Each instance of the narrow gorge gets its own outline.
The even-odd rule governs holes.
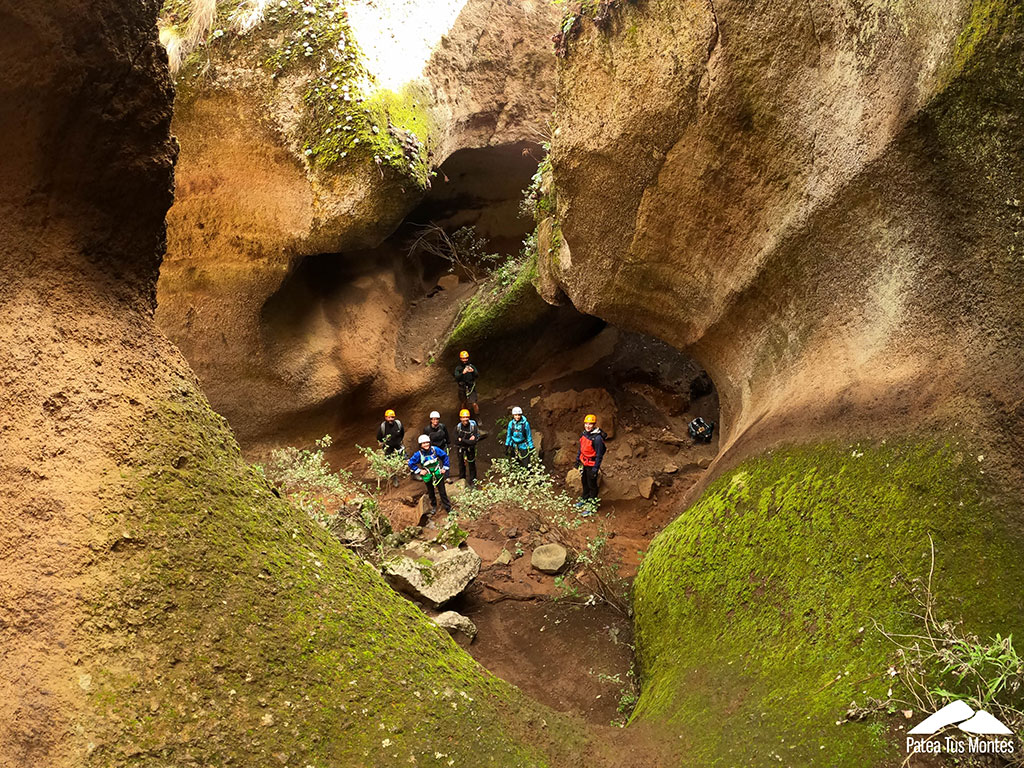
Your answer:
[[[1013,644],[1024,631],[1024,325],[1024,129],[1024,6],[999,0],[744,3],[721,0],[137,0],[61,0],[30,6],[0,0],[2,207],[0,273],[2,555],[0,563],[0,766],[600,767],[1021,765],[1024,665]],[[440,480],[449,515],[409,470],[435,410],[452,435],[465,406],[480,430],[476,485]],[[999,725],[971,731],[965,714],[926,734],[921,720],[952,705]],[[376,437],[389,410],[405,425],[404,455],[378,449]],[[456,386],[462,350],[480,371],[470,397]],[[600,500],[578,498],[591,461]],[[515,407],[526,414],[529,451],[517,442]]]

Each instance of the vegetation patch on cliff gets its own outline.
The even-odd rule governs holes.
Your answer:
[[[1006,528],[978,470],[985,463],[960,447],[911,444],[821,445],[788,449],[751,460],[717,481],[652,543],[634,584],[638,650],[644,687],[634,718],[675,724],[689,744],[688,765],[800,765],[865,766],[890,757],[903,717],[866,723],[845,722],[850,704],[892,700],[894,647],[875,625],[897,633],[919,630],[913,593],[929,573],[929,537],[934,538],[937,561],[933,584],[943,618],[961,622],[982,637],[1021,631],[1021,597],[1005,587],[1024,577],[1019,538]]]
[[[179,85],[179,98],[191,98],[222,69],[238,67],[268,74],[271,85],[260,97],[271,103],[281,88],[298,88],[303,105],[292,141],[312,167],[326,172],[348,159],[371,160],[381,169],[413,180],[421,189],[430,185],[429,149],[435,124],[427,107],[429,97],[421,86],[407,85],[398,92],[379,88],[364,64],[364,57],[349,26],[347,12],[341,4],[327,0],[284,0],[275,3],[264,0],[167,0],[160,20],[161,36]]]

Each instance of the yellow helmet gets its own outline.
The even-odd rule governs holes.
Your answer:
[[[387,409],[384,414],[385,418],[391,417],[395,417],[396,415],[395,411],[391,409]]]
[[[469,418],[470,416],[470,411],[466,409],[462,409],[459,414],[460,419],[463,418]]]
[[[461,360],[465,360],[469,358],[469,354],[468,351],[464,350],[459,353],[459,356]]]
[[[584,419],[584,424],[596,424],[597,420],[595,415],[591,414],[587,414]]]

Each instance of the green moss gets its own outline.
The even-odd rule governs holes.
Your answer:
[[[326,173],[352,161],[374,162],[382,171],[413,180],[421,189],[429,186],[429,146],[436,126],[427,107],[429,96],[421,86],[408,85],[399,93],[377,88],[349,26],[346,11],[331,0],[288,0],[284,4],[270,3],[260,24],[244,34],[235,31],[232,19],[246,4],[228,0],[219,4],[217,20],[205,45],[193,53],[177,78],[179,100],[192,98],[221,61],[268,72],[273,83],[295,77],[307,79],[303,94],[304,109],[298,120],[296,138],[312,168]],[[174,26],[189,4],[183,0],[170,0],[164,5],[163,26]],[[276,96],[273,88],[264,97],[269,105]]]
[[[966,68],[974,55],[979,43],[987,36],[995,33],[998,29],[1000,21],[1006,16],[1008,9],[1008,3],[1004,0],[974,0],[969,18],[958,37],[954,49],[950,75],[955,76]]]
[[[446,349],[462,348],[472,346],[489,337],[511,333],[534,322],[547,306],[535,291],[534,282],[537,277],[537,256],[535,248],[531,254],[528,249],[521,257],[499,268],[467,303],[460,313],[446,345]]]
[[[982,635],[1022,630],[1024,616],[1020,593],[1005,588],[1024,577],[1020,541],[1002,524],[1003,514],[986,492],[975,458],[951,448],[909,443],[904,445],[816,446],[789,449],[752,460],[717,481],[651,544],[634,585],[638,650],[643,672],[643,691],[633,718],[676,726],[688,746],[687,766],[826,765],[862,768],[891,758],[883,727],[854,723],[838,725],[851,701],[865,702],[869,695],[884,700],[891,681],[884,672],[893,658],[894,647],[874,628],[875,621],[891,631],[920,629],[907,613],[916,607],[905,586],[929,575],[929,534],[934,538],[937,561],[934,585],[940,612]]]
[[[393,593],[373,570],[305,516],[273,496],[261,475],[243,463],[227,425],[182,383],[183,395],[152,410],[140,425],[140,437],[127,464],[136,468],[111,483],[111,491],[125,494],[127,505],[109,521],[117,535],[102,556],[124,582],[98,600],[84,632],[101,655],[87,662],[92,675],[90,738],[98,745],[89,758],[89,765],[186,764],[199,755],[205,765],[391,766],[405,764],[475,766],[547,765],[581,748],[580,734],[571,722],[535,704],[479,666],[409,602]]]

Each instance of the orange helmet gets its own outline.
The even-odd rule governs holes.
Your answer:
[[[587,414],[584,419],[584,424],[596,424],[597,420],[595,415],[591,414]]]
[[[469,352],[464,350],[459,353],[460,360],[467,360],[469,357]]]
[[[394,410],[390,409],[387,409],[384,414],[385,418],[391,417],[395,417],[396,415]]]
[[[459,414],[460,419],[463,418],[469,418],[470,416],[470,411],[466,409],[462,409]]]

